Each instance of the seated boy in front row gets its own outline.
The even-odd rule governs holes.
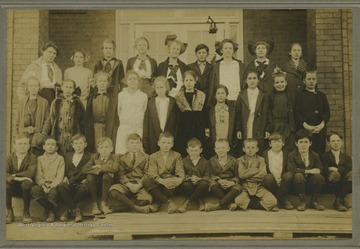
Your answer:
[[[263,156],[265,160],[267,170],[267,174],[263,177],[262,185],[272,193],[277,199],[279,205],[282,204],[284,209],[290,210],[295,208],[285,195],[289,194],[293,180],[293,176],[291,172],[287,172],[287,166],[288,150],[284,149],[285,141],[284,137],[278,132],[273,132],[269,137],[269,144],[270,148],[265,151]]]
[[[71,139],[71,144],[75,152],[68,152],[65,157],[65,174],[64,181],[57,186],[57,191],[59,196],[63,202],[65,206],[65,208],[60,218],[61,221],[68,221],[68,217],[69,211],[75,214],[74,222],[80,222],[84,219],[81,211],[78,205],[87,195],[89,191],[87,186],[85,182],[86,181],[86,177],[82,172],[83,167],[88,163],[92,155],[90,152],[85,151],[87,144],[85,136],[79,134],[75,134]]]
[[[238,172],[238,162],[235,158],[228,154],[230,150],[229,142],[225,139],[218,139],[215,143],[215,148],[214,148],[216,155],[209,159],[209,163],[211,171],[210,196],[211,195],[218,198],[220,202],[214,203],[205,203],[205,211],[213,211],[228,208],[230,203],[233,203],[235,197],[241,193],[242,188],[239,183]]]
[[[298,130],[295,135],[295,144],[297,148],[288,155],[288,160],[287,167],[288,171],[293,174],[293,187],[300,200],[300,204],[296,207],[298,211],[303,211],[306,209],[305,198],[305,194],[308,190],[312,197],[311,202],[313,208],[319,211],[323,211],[326,208],[318,203],[318,199],[321,193],[322,187],[324,183],[324,178],[321,174],[323,169],[320,159],[319,155],[311,150],[310,149],[312,142],[312,133],[304,129]]]
[[[340,151],[343,144],[343,137],[339,133],[335,132],[329,132],[327,136],[327,141],[330,147],[329,151],[322,155],[322,160],[324,168],[324,175],[326,179],[326,184],[335,195],[334,208],[339,211],[344,212],[351,207],[351,203],[345,202],[344,197],[345,199],[346,195],[352,193],[352,160],[350,156]]]
[[[148,162],[149,156],[141,151],[142,146],[142,142],[141,138],[138,134],[134,133],[127,136],[127,146],[128,152],[124,155],[120,156],[120,161],[119,170],[117,174],[120,182],[111,186],[109,192],[110,196],[117,200],[128,209],[133,210],[140,213],[149,213],[151,209],[148,205],[152,203],[152,198],[150,194],[143,188],[142,183],[143,178],[146,176],[148,168]],[[136,197],[135,203],[129,198]]]
[[[37,163],[37,159],[35,155],[31,154],[30,150],[30,142],[29,137],[23,134],[18,134],[14,139],[14,147],[15,151],[7,156],[6,163],[6,206],[7,210],[6,223],[8,224],[14,221],[14,214],[12,206],[12,196],[22,195],[24,207],[23,210],[23,223],[31,223],[32,219],[29,212],[29,208],[31,199],[30,191],[33,185],[34,185],[33,181],[36,171]]]
[[[49,136],[45,138],[43,146],[44,151],[45,151],[43,155],[38,157],[37,170],[35,178],[36,184],[31,190],[31,194],[34,199],[44,208],[47,214],[46,222],[50,223],[55,221],[55,217],[54,208],[57,207],[57,186],[63,182],[65,170],[65,162],[63,157],[57,153],[58,143],[54,136]]]
[[[181,155],[177,152],[171,150],[174,144],[174,138],[172,134],[168,132],[164,132],[159,135],[158,145],[160,150],[150,155],[149,161],[148,176],[143,179],[143,187],[150,193],[157,203],[153,207],[152,212],[156,212],[161,204],[167,203],[167,213],[176,213],[178,208],[174,202],[168,199],[178,190],[178,186],[183,182],[185,176],[184,172],[184,168]]]
[[[238,173],[239,177],[242,182],[243,190],[240,195],[235,198],[235,204],[241,208],[239,209],[245,210],[249,207],[250,201],[250,196],[258,198],[260,204],[259,209],[264,209],[268,211],[279,211],[277,205],[277,201],[274,195],[269,191],[261,185],[263,178],[266,174],[266,164],[264,158],[257,155],[258,149],[258,141],[252,138],[248,138],[244,140],[243,149],[246,154],[238,159],[239,165],[238,169]],[[237,206],[233,205],[231,210],[235,210]],[[255,204],[257,204],[257,200],[255,200]]]
[[[111,186],[111,185],[115,183],[114,178],[115,173],[119,170],[119,166],[118,157],[112,153],[114,148],[111,138],[103,137],[97,141],[97,149],[98,153],[92,155],[89,162],[83,167],[82,173],[86,175],[86,183],[89,190],[92,203],[92,215],[100,215],[100,218],[102,213],[105,215],[113,212],[107,205],[106,201],[107,202],[109,198],[108,192]],[[97,202],[98,194],[98,188],[101,187],[101,211]]]
[[[190,204],[196,201],[199,201],[199,210],[203,212],[204,204],[201,198],[208,192],[210,176],[210,168],[207,160],[201,156],[202,150],[202,146],[200,141],[195,138],[191,138],[187,143],[187,148],[188,156],[183,159],[184,168],[185,172],[185,179],[179,187],[179,194],[187,195],[187,198],[182,205],[178,208],[178,212],[182,213],[186,212]]]

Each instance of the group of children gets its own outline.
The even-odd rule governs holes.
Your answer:
[[[211,64],[207,61],[209,47],[202,43],[195,47],[197,62],[187,65],[178,58],[186,49],[186,44],[179,41],[175,35],[168,35],[165,42],[170,56],[159,65],[147,53],[150,44],[145,37],[136,38],[135,45],[138,55],[128,60],[125,75],[122,61],[115,58],[115,41],[105,40],[102,47],[104,58],[96,64],[93,77],[91,70],[82,67],[89,57],[84,50],[76,50],[71,57],[75,65],[65,71],[65,78],[53,98],[43,93],[45,88],[43,81],[55,83],[55,77],[51,76],[52,68],[58,68],[54,61],[59,46],[51,42],[44,44],[42,57],[36,60],[37,71],[26,70],[28,77],[19,84],[18,92],[27,94],[20,99],[16,125],[17,134],[29,137],[30,152],[24,152],[38,156],[38,172],[49,166],[40,166],[42,161],[50,160],[53,164],[60,157],[65,165],[57,165],[56,179],[55,184],[45,179],[54,177],[53,173],[42,176],[35,178],[36,186],[30,187],[33,181],[24,180],[34,198],[48,210],[48,220],[52,220],[57,195],[64,199],[74,213],[77,221],[82,220],[82,213],[76,205],[88,192],[91,196],[94,214],[112,212],[106,204],[110,196],[120,201],[130,209],[141,212],[153,212],[159,209],[159,204],[167,203],[169,212],[185,212],[189,204],[197,200],[208,191],[219,199],[219,203],[207,203],[203,208],[207,211],[227,207],[234,211],[237,207],[245,209],[250,205],[260,206],[268,210],[277,211],[276,199],[289,209],[293,206],[284,198],[292,183],[303,204],[305,187],[310,184],[314,207],[319,210],[323,207],[316,202],[324,179],[321,178],[322,168],[318,154],[326,153],[326,125],[330,118],[329,105],[325,94],[317,90],[317,80],[316,71],[308,70],[298,43],[291,44],[290,61],[280,69],[268,57],[274,46],[273,41],[264,39],[249,44],[249,52],[256,58],[246,66],[233,57],[239,46],[230,39],[223,39],[216,51],[223,58]],[[308,139],[308,152],[298,153],[307,155],[308,161],[299,161],[299,155],[294,156],[294,162],[290,161],[293,149],[302,147],[301,139]],[[167,198],[179,192],[191,195],[180,208]],[[335,166],[329,166],[324,172],[331,174],[334,180],[344,179],[343,172],[332,173],[339,164],[337,160]],[[97,201],[99,185],[102,185],[100,210]],[[336,208],[345,210],[342,199],[337,200]],[[305,137],[297,138],[295,131],[307,132]],[[134,193],[139,202],[133,203],[128,198]],[[346,174],[351,168],[351,162],[346,162]],[[68,213],[64,212],[60,220],[67,220]],[[24,219],[29,216],[24,204]],[[89,153],[95,153],[88,162]],[[134,173],[134,165],[139,166]],[[31,178],[36,173],[33,168]],[[264,155],[265,160],[256,154]],[[268,176],[271,171],[274,178]],[[141,154],[141,161],[136,161]],[[46,59],[51,56],[52,62]]]
[[[174,145],[174,136],[168,132],[161,133],[158,140],[159,151],[149,155],[143,152],[141,136],[135,133],[128,135],[126,141],[127,152],[123,155],[113,153],[114,147],[110,138],[102,137],[97,141],[97,153],[91,154],[85,150],[87,144],[85,136],[76,133],[71,139],[71,145],[75,151],[66,153],[65,158],[57,153],[58,143],[53,136],[46,137],[43,144],[44,154],[37,158],[31,153],[29,137],[23,134],[18,135],[14,141],[15,152],[7,157],[6,178],[6,199],[7,213],[6,222],[11,223],[14,219],[11,197],[22,195],[24,203],[23,223],[33,222],[29,212],[31,196],[47,211],[46,222],[53,222],[55,218],[55,209],[61,201],[63,205],[60,221],[68,221],[70,213],[74,215],[74,222],[81,222],[83,218],[79,203],[90,195],[92,214],[101,217],[114,211],[108,206],[110,197],[120,202],[121,211],[133,211],[141,213],[157,212],[162,204],[166,205],[168,213],[185,213],[190,205],[197,204],[200,211],[211,211],[226,209],[233,211],[237,209],[246,210],[250,208],[278,212],[280,207],[289,210],[295,208],[287,197],[291,194],[298,195],[300,201],[296,208],[300,211],[304,211],[306,207],[305,195],[310,193],[312,208],[321,211],[325,209],[319,202],[319,197],[324,189],[336,194],[334,206],[338,211],[346,211],[352,204],[345,201],[346,195],[352,193],[352,172],[351,157],[341,152],[342,138],[338,133],[329,133],[327,138],[331,149],[321,157],[310,149],[313,134],[303,128],[295,134],[295,150],[289,153],[284,148],[284,138],[280,133],[274,132],[269,137],[269,149],[259,156],[258,140],[251,138],[245,139],[242,148],[245,154],[237,159],[229,154],[230,150],[229,142],[225,139],[218,139],[215,143],[215,154],[207,161],[202,155],[203,149],[200,141],[194,137],[187,142],[187,156],[183,158],[180,154],[172,149]],[[170,199],[175,195],[185,196],[185,200],[179,207]],[[204,198],[208,196],[216,197],[218,201],[204,203]]]

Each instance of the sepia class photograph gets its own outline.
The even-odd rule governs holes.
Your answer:
[[[6,140],[4,147],[6,161],[5,240],[10,241],[75,240],[79,241],[128,240],[189,240],[200,241],[209,240],[332,241],[339,240],[346,244],[353,240],[352,184],[352,68],[353,12],[351,8],[275,9],[227,8],[140,8],[87,9],[7,8],[6,16]]]

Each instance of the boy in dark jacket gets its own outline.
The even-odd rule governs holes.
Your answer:
[[[6,223],[8,224],[14,222],[14,214],[12,206],[12,197],[18,194],[22,195],[24,204],[23,219],[23,223],[31,223],[32,221],[29,211],[30,202],[31,198],[30,191],[34,183],[34,177],[36,172],[37,162],[36,156],[30,153],[30,142],[29,137],[23,134],[20,134],[15,137],[14,141],[14,145],[15,151],[6,157],[6,206],[7,210]]]
[[[82,172],[82,169],[89,160],[92,154],[84,150],[87,145],[84,135],[77,134],[72,137],[72,146],[75,152],[70,152],[66,154],[65,159],[65,176],[63,182],[57,186],[57,190],[58,194],[63,201],[65,205],[65,209],[60,218],[61,221],[68,221],[68,215],[70,209],[75,215],[75,222],[79,222],[83,220],[83,216],[78,204],[88,193],[88,189],[85,183],[85,176]]]
[[[345,195],[352,193],[352,160],[350,156],[340,151],[343,144],[343,137],[339,133],[335,132],[330,132],[327,136],[327,141],[331,149],[322,155],[322,160],[324,168],[324,174],[326,181],[326,185],[330,188],[331,192],[335,193],[336,198],[334,204],[334,208],[342,212],[347,211],[348,208],[351,208],[351,204],[344,201]]]
[[[189,140],[187,144],[187,148],[188,156],[183,159],[184,168],[185,172],[185,179],[179,187],[179,193],[186,195],[188,197],[182,205],[178,208],[178,212],[183,213],[187,210],[190,204],[196,201],[199,201],[199,208],[201,212],[204,207],[204,205],[201,199],[207,192],[209,187],[210,175],[210,168],[207,160],[202,157],[201,154],[202,150],[201,143],[198,139],[194,138]]]
[[[287,170],[293,174],[293,187],[297,195],[299,195],[300,203],[296,210],[300,211],[304,211],[306,207],[305,200],[305,194],[306,190],[310,192],[311,196],[312,196],[311,201],[313,208],[319,211],[323,211],[326,208],[318,203],[318,199],[321,193],[321,190],[324,183],[324,178],[322,175],[323,167],[319,155],[311,150],[310,149],[312,142],[312,134],[308,131],[303,129],[298,131],[295,135],[295,144],[297,148],[288,155]]]

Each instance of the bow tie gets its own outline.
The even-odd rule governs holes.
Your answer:
[[[103,93],[97,93],[96,96],[103,95],[105,95],[106,97],[107,93],[105,92]]]
[[[169,67],[170,71],[169,76],[172,76],[176,82],[177,80],[177,72],[179,68],[179,65],[169,65]]]
[[[265,65],[266,61],[262,62],[258,61],[255,62],[258,63],[257,69],[259,70],[260,74],[264,71],[266,70],[264,69],[266,69],[268,65],[266,63]]]

